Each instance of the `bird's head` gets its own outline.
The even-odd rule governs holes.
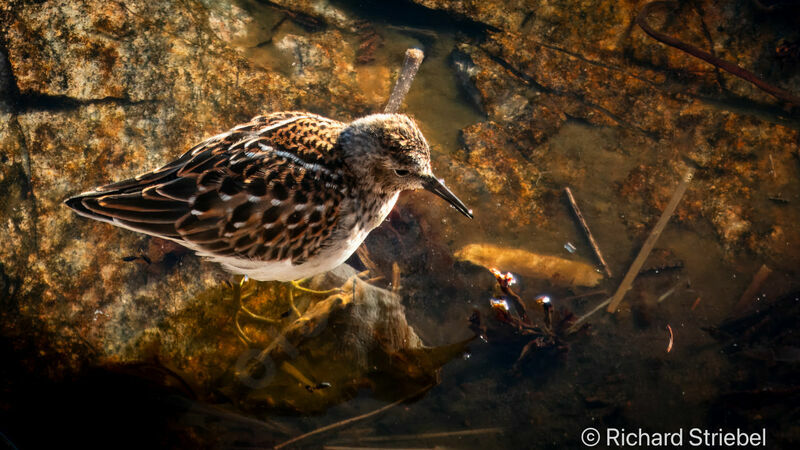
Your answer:
[[[387,194],[405,190],[425,189],[441,197],[466,216],[472,218],[472,212],[432,172],[430,162],[430,148],[422,133],[411,118],[400,114],[374,114],[353,121],[340,133],[338,141],[343,153],[345,162],[353,173],[362,181]]]

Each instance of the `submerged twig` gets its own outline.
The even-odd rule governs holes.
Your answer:
[[[422,389],[408,396],[370,412],[321,427],[288,440],[274,446],[275,450],[288,446],[306,438],[354,423],[376,415],[388,410],[418,396],[430,389],[434,385],[427,385]]]
[[[660,6],[675,5],[677,1],[655,1],[645,5],[636,17],[636,23],[645,33],[660,42],[683,51],[693,56],[709,63],[751,83],[760,89],[785,102],[800,106],[800,97],[788,91],[773,85],[761,79],[751,72],[735,64],[717,57],[703,50],[681,41],[671,36],[656,31],[647,23],[646,19],[653,9]]]
[[[363,436],[358,438],[358,442],[384,442],[405,441],[444,438],[449,438],[467,436],[504,433],[504,428],[492,427],[490,428],[484,428],[464,430],[440,432],[433,432],[414,434],[379,436]]]
[[[612,274],[594,237],[586,221],[581,212],[569,187],[565,187],[564,190],[573,212],[585,234],[591,246],[593,251],[603,268],[608,278],[612,278]]]
[[[563,302],[565,302],[584,298],[599,295],[608,295],[608,291],[605,289],[597,290],[571,296],[566,297],[559,299]]]
[[[660,303],[659,304],[675,293],[678,288],[683,281],[682,280],[678,280],[678,282],[664,293],[658,298],[656,303]]]
[[[587,319],[598,311],[603,308],[611,302],[611,298],[608,298],[599,304],[594,308],[588,312],[578,318],[571,326],[568,331],[571,332],[577,331],[579,326]]]
[[[631,287],[633,282],[656,243],[683,196],[694,173],[694,168],[688,168],[672,195],[668,203],[650,234],[640,250],[614,295],[609,299],[610,303],[607,309],[608,313],[614,313],[622,300],[624,296]]]
[[[422,36],[429,39],[438,39],[439,35],[436,31],[424,28],[402,25],[384,25],[388,29],[415,35]]]
[[[772,271],[768,266],[763,264],[756,273],[748,287],[740,298],[736,306],[737,311],[738,310],[746,309],[753,298],[769,276]]]
[[[400,284],[401,273],[400,268],[397,262],[393,262],[392,267],[392,274],[391,289],[394,294],[399,293],[401,287]]]
[[[771,195],[766,198],[771,201],[780,204],[789,204],[790,202],[788,199],[784,198],[779,194],[779,195]]]
[[[424,53],[420,49],[412,48],[406,51],[402,69],[390,97],[384,110],[385,113],[396,113],[400,108],[418,70],[424,57]]]

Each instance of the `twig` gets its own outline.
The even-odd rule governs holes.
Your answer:
[[[772,271],[768,266],[762,264],[762,265],[756,273],[748,287],[740,298],[736,306],[738,310],[746,309],[753,298],[764,283]]]
[[[570,301],[583,298],[599,295],[607,295],[608,291],[605,289],[596,290],[584,293],[567,297],[561,298],[560,301],[563,302]]]
[[[610,298],[610,303],[607,309],[608,313],[614,313],[618,307],[624,296],[631,287],[634,280],[649,255],[680,201],[684,195],[689,183],[694,175],[694,168],[688,168],[672,195],[668,203],[657,222],[622,281],[614,295]]]
[[[591,246],[593,251],[603,268],[608,278],[612,278],[612,274],[588,225],[579,208],[569,187],[565,187],[564,189],[573,212],[581,226]]]
[[[399,110],[424,57],[424,53],[420,49],[412,48],[406,51],[402,69],[388,102],[384,110],[385,113],[395,113]]]
[[[659,304],[675,293],[676,291],[684,281],[679,279],[678,280],[670,289],[669,289],[657,299],[657,303],[659,303]]]
[[[312,431],[290,439],[274,446],[275,450],[288,446],[306,438],[354,423],[368,418],[377,415],[416,397],[430,389],[434,385],[427,385],[422,389],[408,396],[370,412],[344,420],[318,428]]]
[[[401,290],[400,281],[401,275],[400,268],[397,262],[393,262],[392,267],[392,286],[391,291],[396,294]]]
[[[768,196],[768,199],[776,203],[782,204],[786,204],[790,203],[789,200],[786,199],[780,196]]]
[[[674,286],[663,294],[657,299],[657,303],[660,303],[665,300],[670,296],[676,291],[678,286]]]
[[[655,1],[645,5],[636,17],[636,22],[641,29],[647,34],[658,41],[683,51],[695,57],[703,60],[734,75],[747,81],[764,91],[777,98],[788,103],[800,106],[800,97],[799,97],[788,91],[773,85],[761,79],[751,72],[735,64],[717,57],[703,50],[681,41],[671,36],[656,31],[647,24],[646,19],[653,9],[660,6],[673,5],[678,3],[675,1]]]
[[[611,302],[611,298],[608,298],[599,304],[593,309],[585,314],[579,317],[570,327],[567,332],[571,333],[577,331],[580,324],[582,323],[591,316],[603,308]]]
[[[380,436],[373,436],[359,437],[358,442],[387,442],[400,441],[419,440],[441,438],[448,438],[465,436],[503,433],[505,429],[496,427],[486,428],[441,432],[434,432],[415,434]]]
[[[429,39],[438,39],[439,35],[436,31],[430,30],[428,29],[410,26],[389,25],[385,25],[386,28],[389,29],[407,33],[412,34],[423,36]]]

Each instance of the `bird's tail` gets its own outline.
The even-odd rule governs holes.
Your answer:
[[[175,224],[180,218],[188,214],[190,210],[187,201],[179,196],[169,194],[180,190],[183,179],[174,177],[175,170],[168,169],[163,171],[155,171],[142,176],[103,186],[66,199],[64,204],[80,215],[89,218],[147,234],[170,239],[179,237]]]

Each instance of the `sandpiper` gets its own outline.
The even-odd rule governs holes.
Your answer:
[[[374,114],[346,123],[303,112],[279,112],[261,116],[197,144],[180,157],[160,168],[133,178],[103,186],[68,199],[64,202],[78,214],[131,230],[174,241],[219,263],[229,271],[259,280],[292,281],[328,271],[344,262],[391,211],[401,191],[425,189],[441,197],[463,214],[472,218],[472,213],[431,171],[429,146],[413,120],[402,114]]]

